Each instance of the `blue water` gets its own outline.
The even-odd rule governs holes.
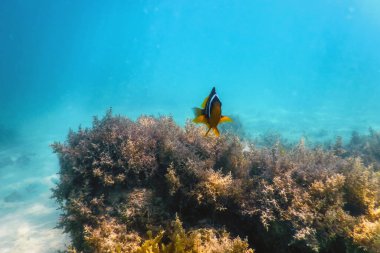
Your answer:
[[[171,115],[181,126],[193,116],[191,108],[199,105],[215,85],[223,105],[223,113],[240,119],[247,133],[253,137],[269,131],[276,131],[293,141],[305,136],[316,142],[342,135],[347,139],[352,131],[366,132],[369,127],[380,130],[380,49],[380,3],[375,0],[276,1],[272,0],[238,1],[148,1],[126,0],[103,1],[35,0],[1,0],[0,5],[0,228],[0,252],[48,252],[64,247],[61,231],[53,229],[58,216],[54,201],[49,199],[50,190],[57,178],[58,164],[48,145],[56,140],[64,140],[69,128],[76,128],[80,125],[89,126],[94,115],[103,115],[110,106],[114,112],[134,119],[142,114]]]

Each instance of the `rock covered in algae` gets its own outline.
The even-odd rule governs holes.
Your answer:
[[[72,237],[72,244],[67,251],[80,252],[251,252],[253,248],[258,252],[378,252],[380,245],[377,232],[380,224],[379,200],[380,196],[379,175],[371,166],[364,166],[359,157],[339,157],[332,151],[306,148],[302,142],[294,148],[285,148],[279,143],[269,147],[258,148],[248,141],[243,141],[232,133],[223,134],[218,138],[212,136],[204,137],[204,128],[199,128],[188,122],[184,128],[179,127],[170,117],[153,117],[143,116],[134,121],[121,116],[113,116],[109,111],[103,119],[94,119],[92,127],[69,132],[66,142],[51,145],[60,159],[60,179],[52,194],[60,205],[62,212],[59,224]]]

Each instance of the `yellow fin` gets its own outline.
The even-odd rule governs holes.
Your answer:
[[[221,118],[219,122],[220,123],[233,122],[233,120],[227,116],[221,116]]]
[[[195,118],[193,120],[194,123],[203,123],[207,124],[207,117],[206,119],[205,115],[200,115]]]
[[[197,117],[203,114],[203,109],[198,108],[194,107],[193,110],[195,117]]]
[[[211,129],[210,126],[205,135],[206,137]]]
[[[201,106],[203,108],[205,108],[207,103],[208,98],[210,97],[208,95],[204,100]]]
[[[213,130],[216,136],[219,137],[220,135],[219,131],[217,127],[214,127]]]

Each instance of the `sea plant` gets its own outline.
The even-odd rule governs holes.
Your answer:
[[[252,247],[258,252],[377,252],[379,248],[380,200],[379,174],[373,165],[359,155],[355,156],[352,152],[340,153],[333,149],[312,148],[306,147],[302,139],[298,145],[286,146],[277,141],[268,146],[258,146],[246,139],[242,140],[233,133],[224,133],[218,138],[212,135],[204,137],[205,129],[188,122],[183,128],[178,126],[171,117],[160,117],[142,116],[135,121],[122,116],[115,116],[109,111],[103,119],[94,118],[92,127],[69,132],[66,142],[51,145],[60,159],[60,179],[53,191],[53,196],[58,202],[62,211],[59,223],[72,238],[72,250],[79,252],[250,252]]]

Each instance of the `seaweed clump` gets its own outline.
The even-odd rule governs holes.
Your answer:
[[[355,131],[352,134],[351,139],[346,148],[348,154],[352,156],[358,156],[362,158],[363,162],[367,165],[372,165],[376,171],[380,171],[380,133],[371,128],[370,127],[368,135],[361,135]]]
[[[135,121],[119,116],[115,116],[109,111],[103,119],[94,119],[92,127],[69,132],[66,143],[54,143],[52,147],[60,159],[60,179],[53,191],[53,196],[58,202],[62,211],[59,224],[72,237],[72,245],[66,250],[73,252],[153,252],[157,253],[172,252],[226,252],[231,253],[246,252],[284,252],[378,252],[380,248],[379,232],[380,224],[380,175],[370,166],[366,166],[360,158],[338,156],[332,151],[306,148],[302,141],[296,147],[286,148],[279,143],[266,147],[257,148],[250,142],[240,140],[236,135],[228,133],[218,138],[204,136],[204,130],[188,122],[184,128],[178,127],[170,117],[158,118],[143,116]]]

